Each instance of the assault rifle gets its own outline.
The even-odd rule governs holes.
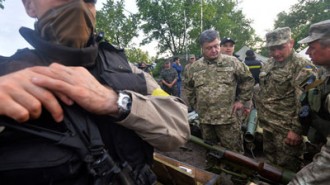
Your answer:
[[[234,171],[229,171],[225,169],[220,169],[223,171],[239,178],[245,181],[253,181],[253,182],[257,181],[268,182],[266,183],[277,185],[282,184],[286,184],[294,177],[295,173],[291,171],[286,170],[275,167],[263,162],[259,162],[255,160],[245,156],[228,150],[222,147],[210,145],[211,144],[206,143],[201,139],[197,137],[191,135],[190,141],[207,149],[211,151],[211,156],[215,157],[221,164],[227,164],[234,169],[237,169]]]

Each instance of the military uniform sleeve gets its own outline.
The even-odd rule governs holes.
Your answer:
[[[301,96],[303,92],[303,91],[300,86],[301,86],[303,82],[307,80],[312,75],[316,76],[316,67],[312,64],[308,62],[304,62],[302,65],[302,66],[297,67],[298,71],[297,71],[293,80],[292,84],[295,90],[295,100],[296,108],[294,116],[292,117],[291,126],[291,130],[296,133],[300,135],[302,134],[302,127],[298,117],[301,107]]]
[[[243,103],[245,103],[251,100],[253,92],[254,83],[254,79],[248,67],[243,63],[237,60],[237,62],[235,62],[236,68],[236,73],[238,80],[238,88],[240,93],[238,94],[237,99]]]
[[[184,144],[189,139],[190,135],[189,123],[188,122],[187,107],[182,100],[176,97],[167,95],[163,96],[155,95],[155,91],[162,91],[156,81],[150,75],[145,73],[146,81],[147,83],[148,95],[145,96],[132,91],[126,91],[132,96],[132,105],[130,114],[125,119],[118,122],[118,124],[135,131],[141,138],[159,150],[166,151],[174,149]],[[138,73],[142,71],[131,65],[133,73]]]
[[[187,77],[184,81],[184,85],[186,97],[191,108],[195,108],[195,98],[194,83],[192,76],[193,71],[194,69],[191,64],[189,71],[189,75],[187,75]]]

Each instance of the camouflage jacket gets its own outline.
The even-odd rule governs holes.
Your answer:
[[[168,69],[163,69],[160,74],[160,79],[166,81],[167,83],[171,83],[176,79],[178,79],[178,75],[177,71],[173,68],[172,67]]]
[[[287,131],[291,130],[298,134],[301,134],[302,130],[301,124],[299,123],[298,114],[301,106],[300,97],[303,91],[299,86],[313,73],[315,74],[316,70],[315,66],[308,60],[300,56],[293,50],[290,56],[283,62],[276,62],[272,57],[268,60],[261,70],[259,77],[260,81],[260,90],[257,96],[256,101],[259,122],[262,127],[272,127],[281,128]]]
[[[212,124],[216,125],[223,124],[231,124],[236,122],[236,118],[231,115],[232,107],[235,101],[238,100],[244,103],[250,100],[252,95],[252,91],[254,84],[254,79],[247,66],[235,57],[224,55],[220,55],[216,60],[210,61],[202,58],[190,65],[189,74],[185,83],[187,93],[187,97],[191,106],[198,112],[202,124]],[[236,89],[238,88],[240,93],[236,96]]]

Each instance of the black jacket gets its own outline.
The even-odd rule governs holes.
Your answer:
[[[48,140],[12,129],[6,128],[0,135],[0,182],[6,184],[90,184],[90,179],[85,167],[81,160],[71,148],[64,147]],[[133,74],[124,54],[123,50],[117,49],[108,43],[104,42],[98,44],[92,41],[90,46],[82,49],[75,49],[49,43],[43,40],[32,30],[25,28],[21,28],[20,32],[25,39],[35,48],[34,50],[26,49],[20,50],[15,54],[8,58],[4,58],[0,65],[0,75],[4,75],[31,66],[46,66],[55,61],[62,64],[70,66],[82,66],[87,68],[101,83],[109,86],[116,90],[132,90],[143,94],[147,94],[146,82],[143,74]],[[126,162],[137,172],[144,167],[145,164],[151,164],[153,156],[153,147],[144,141],[133,131],[123,127],[115,123],[116,119],[109,116],[104,116],[88,115],[96,121],[100,131],[107,150],[116,163],[120,165]],[[25,124],[34,124],[61,132],[67,130],[63,124],[56,124],[51,116],[44,110],[41,118],[34,121],[30,121]]]
[[[260,70],[262,66],[262,62],[253,58],[246,57],[244,63],[245,61],[245,64],[249,67],[250,71],[252,74],[255,80],[255,84],[259,83],[259,76]]]

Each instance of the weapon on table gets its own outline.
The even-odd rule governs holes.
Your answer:
[[[224,169],[221,170],[226,173],[230,173],[231,175],[235,175],[241,178],[248,180],[252,180],[256,179],[262,181],[272,184],[286,184],[294,177],[295,173],[291,171],[275,167],[263,162],[259,162],[255,160],[245,156],[228,150],[222,147],[218,146],[214,146],[204,142],[203,140],[197,137],[191,135],[190,141],[207,149],[213,152],[210,156],[216,157],[221,163],[228,164],[232,167],[237,168],[241,174],[233,172],[228,171]]]

